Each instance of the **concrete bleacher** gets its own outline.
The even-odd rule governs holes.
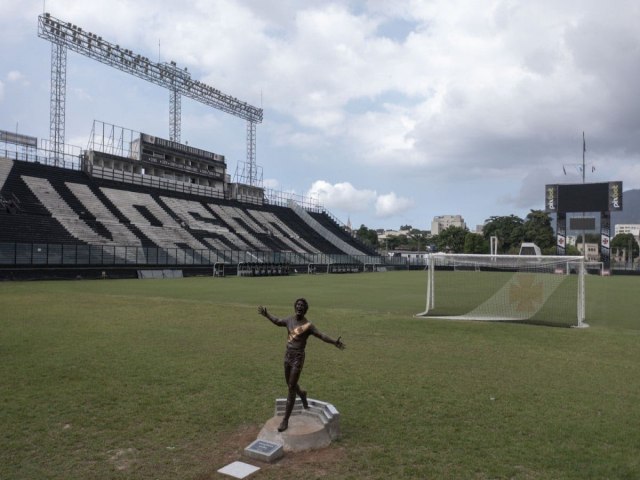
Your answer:
[[[13,161],[5,158],[0,158],[0,192],[4,186],[7,178],[12,169],[13,165]]]
[[[360,256],[365,256],[366,253],[351,245],[341,237],[324,226],[313,217],[303,208],[293,201],[289,201],[289,205],[301,218],[304,221],[314,230],[320,235],[325,238],[333,244],[339,249],[349,255]]]
[[[267,246],[257,238],[255,234],[264,232],[256,230],[252,231],[250,230],[252,222],[246,218],[243,213],[239,208],[233,206],[232,207],[209,203],[208,207],[244,241],[252,247],[251,250],[264,251],[268,250]]]
[[[357,238],[350,235],[344,235],[344,227],[339,224],[335,219],[326,213],[308,212],[309,216],[315,220],[327,230],[342,239],[358,251],[361,251],[368,255],[377,255],[374,249]]]
[[[106,227],[110,233],[114,244],[121,245],[142,245],[141,240],[124,224],[114,215],[86,184],[71,183],[67,182],[67,187],[78,199],[95,219]]]
[[[333,231],[308,218],[294,207],[248,204],[226,199],[217,199],[178,192],[171,192],[148,186],[89,177],[84,172],[0,158],[0,193],[3,198],[17,198],[20,208],[9,213],[6,208],[0,216],[0,243],[37,243],[86,245],[104,247],[96,251],[128,262],[156,258],[158,253],[140,249],[164,249],[206,251],[206,258],[219,262],[237,262],[243,254],[247,261],[269,261],[265,254],[288,254],[287,262],[308,263],[314,255],[370,255],[350,245],[347,234]],[[205,254],[192,252],[186,261],[203,258]],[[131,247],[118,254],[116,248]]]
[[[280,209],[278,217],[291,229],[300,237],[295,240],[303,245],[308,249],[325,254],[342,254],[346,253],[342,251],[315,230],[310,229],[308,224],[291,208]]]
[[[289,250],[298,253],[323,253],[319,249],[313,246],[298,234],[292,230],[288,225],[272,212],[252,209],[247,211],[266,226],[268,235],[276,237],[284,243]]]

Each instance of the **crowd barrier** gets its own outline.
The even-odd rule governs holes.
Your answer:
[[[306,254],[291,252],[190,249],[129,246],[35,243],[9,243],[0,243],[0,266],[133,266],[137,265],[148,266],[218,266],[221,272],[225,271],[222,265],[259,264],[306,265],[313,263],[318,264],[328,264],[379,263],[385,258],[374,256],[355,256],[343,254]]]

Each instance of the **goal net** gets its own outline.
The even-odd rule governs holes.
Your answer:
[[[459,254],[432,254],[429,256],[426,306],[424,311],[416,316],[461,320],[509,321],[561,326],[585,327],[584,274],[584,258],[580,256],[535,256]]]

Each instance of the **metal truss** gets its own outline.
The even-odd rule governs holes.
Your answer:
[[[175,142],[180,143],[181,135],[181,97],[179,93],[176,89],[171,89],[170,92],[170,140]]]
[[[255,122],[248,120],[247,122],[247,159],[246,161],[248,169],[247,176],[247,181],[250,186],[258,186],[256,158],[256,126]]]
[[[57,43],[51,43],[51,80],[50,103],[50,139],[51,149],[50,153],[53,157],[54,165],[63,159],[64,153],[65,129],[66,80],[66,71],[67,49],[64,45]]]
[[[64,69],[60,68],[60,62],[56,56],[55,64],[52,52],[52,82],[51,129],[55,131],[55,138],[64,137],[64,94],[60,96],[58,87],[66,85],[66,48],[110,66],[170,90],[170,136],[173,141],[179,142],[181,131],[180,125],[181,107],[180,97],[184,96],[209,106],[243,119],[252,125],[251,132],[248,136],[247,157],[251,159],[255,169],[255,125],[263,121],[263,110],[219,91],[215,88],[192,78],[187,69],[178,68],[175,62],[166,63],[152,62],[146,57],[111,43],[98,36],[72,24],[52,17],[48,12],[38,17],[38,36],[52,42],[52,49],[64,51]],[[54,100],[54,67],[56,72],[56,87]]]

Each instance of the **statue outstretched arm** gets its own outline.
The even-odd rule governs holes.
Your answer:
[[[314,334],[314,335],[325,342],[328,343],[332,344],[341,350],[345,349],[346,345],[341,341],[341,337],[339,337],[335,340],[328,336],[318,331]]]
[[[258,313],[263,316],[270,320],[273,323],[278,326],[283,326],[285,323],[277,317],[274,316],[269,313],[266,307],[265,307],[261,305],[258,308]]]

